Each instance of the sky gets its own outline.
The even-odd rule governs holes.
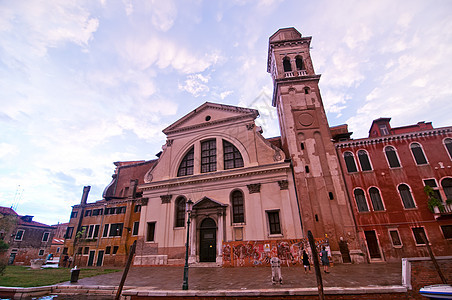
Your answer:
[[[101,201],[103,189],[110,183],[115,167],[112,162],[155,159],[165,141],[163,129],[207,101],[258,109],[261,115],[256,121],[263,129],[266,138],[280,135],[275,110],[271,105],[272,81],[267,71],[268,38],[280,28],[295,27],[304,36],[312,36],[311,55],[316,74],[321,74],[320,89],[330,127],[347,123],[355,139],[367,137],[372,120],[381,117],[391,117],[392,127],[431,121],[434,127],[451,126],[452,94],[452,0],[440,0],[332,0],[190,1],[116,0],[0,0],[0,206],[14,207],[20,215],[33,215],[36,221],[48,224],[68,221],[72,205],[79,204],[84,186],[91,185],[88,202]]]

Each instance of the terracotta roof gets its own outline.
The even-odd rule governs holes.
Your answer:
[[[0,206],[0,214],[7,215],[17,215],[15,216],[19,215],[11,208],[5,207]]]
[[[54,228],[50,225],[49,225],[41,223],[34,221],[27,221],[22,219],[24,218],[21,218],[25,216],[20,216],[17,220],[17,225],[35,226],[38,227],[45,227]]]

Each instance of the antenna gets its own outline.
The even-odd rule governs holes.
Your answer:
[[[12,203],[11,210],[12,208],[15,212],[16,211],[19,203],[22,199],[24,190],[19,184],[16,189],[16,191],[13,204]]]

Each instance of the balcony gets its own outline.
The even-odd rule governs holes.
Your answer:
[[[435,216],[435,218],[437,218],[441,216],[450,215],[452,215],[452,204],[448,204],[445,202],[442,203],[444,209],[440,209],[440,207],[436,206],[433,209]]]
[[[307,74],[306,70],[298,70],[296,71],[284,72],[285,78],[291,78],[299,76],[306,76]]]
[[[298,74],[298,76],[306,76],[307,74],[306,70],[297,70]]]

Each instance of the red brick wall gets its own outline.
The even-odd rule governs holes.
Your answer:
[[[452,225],[452,219],[448,218],[435,219],[435,215],[427,208],[427,197],[424,192],[424,179],[436,179],[438,186],[442,185],[440,180],[452,176],[452,162],[445,149],[442,140],[447,137],[451,137],[451,133],[434,135],[405,137],[392,140],[375,140],[371,143],[366,143],[366,139],[350,141],[348,145],[338,148],[340,162],[344,171],[351,205],[358,228],[365,244],[364,231],[372,230],[376,232],[383,260],[390,261],[399,261],[404,257],[418,257],[429,256],[425,248],[416,245],[411,228],[420,226],[424,228],[431,243],[434,254],[440,256],[452,255],[452,241],[445,239],[440,227],[442,225]],[[401,183],[409,185],[416,205],[414,209],[404,209],[397,187]],[[412,142],[419,142],[422,146],[429,164],[418,166],[415,162],[409,147]],[[383,148],[388,145],[395,147],[401,164],[401,168],[389,168]],[[374,211],[368,191],[370,187],[378,187],[385,209],[384,211]],[[358,212],[353,190],[358,187],[364,191],[369,208],[369,212]],[[367,150],[373,171],[359,171],[360,165],[357,156],[357,152],[362,149]],[[344,160],[343,152],[351,151],[355,156],[355,160],[358,172],[348,173]],[[403,246],[399,248],[393,247],[388,229],[398,229]]]
[[[429,285],[437,284],[441,284],[442,282],[436,270],[432,261],[428,260],[429,261],[411,261],[411,280],[412,290],[407,293],[414,299],[427,299],[419,295],[419,290],[423,287]],[[448,283],[452,283],[452,260],[438,260],[438,264],[443,275],[445,276]]]

